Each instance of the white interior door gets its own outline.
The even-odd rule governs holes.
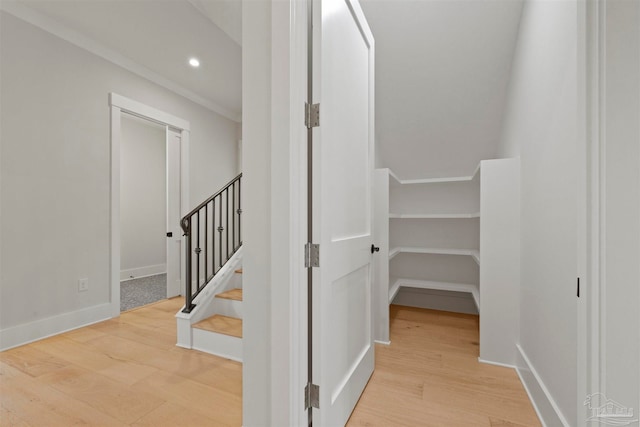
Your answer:
[[[180,169],[181,159],[181,132],[167,127],[166,138],[167,184],[166,182],[167,194],[167,236],[166,240],[167,248],[167,296],[168,298],[180,295],[181,289],[181,248],[182,232],[180,227],[181,185],[180,179],[181,173]]]
[[[313,0],[313,101],[320,104],[320,125],[313,130],[313,211],[312,222],[314,243],[320,243],[320,268],[313,268],[312,315],[312,382],[319,386],[319,409],[313,409],[314,426],[338,426],[346,423],[374,369],[374,350],[372,328],[372,215],[372,189],[374,154],[374,47],[373,38],[357,0]]]

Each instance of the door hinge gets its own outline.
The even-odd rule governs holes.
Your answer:
[[[305,267],[309,268],[310,267],[319,267],[319,260],[320,244],[305,243]]]
[[[305,125],[308,129],[319,126],[319,117],[320,113],[319,112],[320,104],[313,104],[305,103]]]
[[[319,409],[319,386],[314,384],[308,383],[305,388],[305,409],[314,408]]]

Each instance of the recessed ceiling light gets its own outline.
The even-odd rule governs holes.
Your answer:
[[[190,58],[189,61],[189,65],[190,65],[195,68],[199,67],[200,65],[200,61],[196,58]]]

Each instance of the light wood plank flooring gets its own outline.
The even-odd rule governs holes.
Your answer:
[[[514,370],[480,363],[477,361],[479,345],[479,316],[459,314],[391,305],[390,316],[391,346],[376,345],[376,368],[349,421],[348,426],[411,426],[508,427],[541,426],[522,385]]]
[[[241,426],[242,367],[239,363],[198,352],[175,347],[176,322],[174,316],[182,304],[182,299],[172,299],[124,313],[118,318],[0,353],[0,426],[81,426]],[[489,426],[516,427],[540,425],[516,374],[512,370],[478,363],[478,317],[393,306],[391,312],[391,346],[376,346],[376,370],[350,420],[348,426]]]
[[[241,319],[220,315],[214,315],[193,325],[193,327],[205,330],[219,333],[235,337],[242,338],[242,321]]]
[[[114,319],[0,353],[0,426],[17,426],[50,427],[80,425],[85,426],[190,426],[241,426],[242,388],[242,367],[240,363],[199,352],[175,347],[176,323],[174,315],[183,304],[183,299],[171,299],[122,314],[118,319]]]
[[[236,301],[241,301],[243,300],[243,296],[242,289],[232,289],[227,291],[216,295],[216,298],[228,299]]]

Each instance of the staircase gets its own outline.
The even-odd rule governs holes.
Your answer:
[[[216,294],[212,302],[214,314],[192,325],[192,343],[191,348],[238,361],[242,361],[242,268],[234,271],[234,285],[238,287]]]
[[[177,346],[202,351],[238,361],[242,361],[242,268],[241,207],[241,173],[218,192],[206,200],[183,218],[181,222],[185,237],[185,305],[181,311],[176,314],[177,322]]]

